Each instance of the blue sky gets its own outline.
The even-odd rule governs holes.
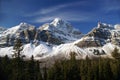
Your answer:
[[[81,32],[86,33],[92,29],[92,28],[96,26],[98,21],[105,23],[112,24],[112,25],[116,24],[120,24],[120,0],[0,0],[0,26],[7,27],[11,27],[17,25],[21,22],[25,22],[31,24],[32,24],[38,27],[43,24],[47,22],[51,22],[54,18],[58,17],[63,19],[71,23],[74,27],[78,28]]]

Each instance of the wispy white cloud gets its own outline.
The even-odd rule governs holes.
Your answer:
[[[120,9],[120,3],[119,5],[120,1],[116,0],[105,0],[103,6],[101,8],[107,13],[113,11],[119,11]]]
[[[63,12],[65,13],[54,14],[50,16],[49,15],[45,16],[37,17],[36,19],[32,20],[37,23],[41,23],[50,21],[57,17],[61,18],[68,21],[91,21],[91,19],[95,16],[90,13],[86,14],[85,13],[81,13],[67,12]]]
[[[50,21],[57,17],[61,18],[68,21],[91,21],[91,19],[95,18],[93,14],[91,12],[87,12],[80,10],[79,12],[78,9],[74,10],[69,8],[71,7],[75,7],[80,6],[78,7],[82,6],[80,7],[87,6],[89,5],[87,1],[80,1],[78,2],[63,4],[59,5],[46,8],[43,8],[36,12],[31,14],[28,14],[27,17],[29,16],[30,17],[34,17],[34,18],[31,22],[41,23]]]
[[[65,4],[60,5],[51,7],[49,8],[42,9],[36,13],[40,14],[45,14],[59,10],[63,8],[69,7],[72,6],[83,5],[87,2],[85,1],[81,1],[77,2]]]
[[[31,17],[32,16],[43,15],[55,12],[61,9],[66,8],[73,6],[77,6],[80,5],[78,6],[82,5],[80,6],[88,4],[87,3],[87,1],[80,1],[78,2],[70,3],[58,5],[46,8],[43,8],[31,14],[27,14],[24,16]]]
[[[108,12],[112,11],[116,11],[120,10],[120,6],[116,5],[117,6],[112,6],[106,7],[106,11]]]

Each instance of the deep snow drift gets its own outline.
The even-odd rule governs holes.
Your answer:
[[[117,24],[113,26],[108,24],[102,23],[98,23],[97,27],[93,28],[94,29],[87,34],[83,36],[83,34],[77,29],[73,27],[70,23],[59,18],[55,18],[51,23],[47,23],[43,25],[36,29],[36,27],[32,25],[26,23],[22,23],[18,25],[8,29],[4,31],[1,27],[0,31],[1,29],[0,36],[0,56],[4,56],[7,55],[10,57],[12,57],[14,53],[13,52],[13,46],[14,45],[9,45],[10,42],[12,44],[16,38],[20,37],[19,36],[23,38],[22,40],[27,40],[25,41],[24,42],[23,49],[20,54],[26,56],[26,58],[30,58],[32,55],[37,59],[41,60],[50,58],[61,59],[65,58],[69,59],[72,52],[76,53],[76,58],[79,59],[85,59],[87,55],[90,58],[94,58],[102,56],[103,57],[107,57],[111,58],[111,53],[114,49],[116,46],[119,50],[120,48],[120,47],[118,47],[120,44],[120,25],[118,24]],[[92,43],[91,46],[85,43]],[[36,43],[35,45],[36,41],[38,41],[37,46]],[[8,44],[10,47],[7,47]],[[14,37],[14,40],[13,39],[12,37]],[[59,42],[59,46],[58,44]],[[87,46],[84,46],[85,45]]]
[[[27,59],[28,57],[29,59],[32,55],[36,58],[34,59],[44,59],[51,58],[60,59],[65,58],[69,59],[70,58],[70,54],[71,52],[75,52],[76,54],[76,58],[79,59],[85,59],[87,55],[89,58],[93,58],[101,56],[106,57],[111,57],[111,52],[113,51],[116,46],[110,43],[107,44],[102,47],[93,47],[85,48],[81,48],[75,45],[75,41],[74,43],[70,43],[62,44],[58,46],[54,46],[52,47],[47,45],[46,43],[42,42],[37,46],[34,46],[36,45],[30,43],[25,45],[24,46],[23,51],[21,51],[21,55],[25,55]],[[14,55],[13,51],[13,47],[7,47],[5,48],[0,48],[0,56],[2,56],[9,55],[7,56],[12,57],[13,53]]]

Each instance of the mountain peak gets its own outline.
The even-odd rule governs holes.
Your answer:
[[[55,18],[51,23],[52,25],[57,26],[63,25],[67,23],[67,22],[60,18]]]
[[[6,30],[6,28],[0,26],[0,31],[2,31]]]
[[[112,28],[113,26],[109,24],[98,22],[98,23],[97,27],[100,28]]]
[[[41,26],[40,25],[40,29],[39,27],[40,31],[46,30],[47,31],[51,31],[48,33],[53,34],[51,35],[55,37],[54,38],[56,37],[56,39],[63,40],[63,42],[72,41],[77,40],[75,39],[81,38],[81,33],[78,29],[74,28],[71,24],[65,21],[60,18],[55,18],[51,23],[47,23]]]
[[[28,23],[22,22],[18,25],[22,26],[29,25]]]
[[[62,19],[60,18],[56,18],[52,21],[60,22],[58,21],[62,21]]]
[[[115,26],[114,24],[114,27],[116,30],[120,30],[120,24],[116,24]]]
[[[34,29],[35,27],[36,26],[23,22],[22,22],[17,26],[14,27],[18,27],[22,29],[22,30],[25,29]]]

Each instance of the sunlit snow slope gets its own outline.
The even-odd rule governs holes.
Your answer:
[[[43,25],[38,28],[37,28],[34,26],[26,23],[22,23],[14,27],[13,27],[1,32],[0,41],[0,56],[4,56],[7,55],[10,57],[12,57],[14,55],[13,50],[14,40],[16,40],[16,38],[21,38],[21,39],[23,43],[23,50],[21,51],[21,55],[27,57],[25,58],[29,58],[33,55],[35,58],[36,59],[42,60],[55,59],[65,59],[63,58],[69,59],[71,54],[71,53],[75,53],[76,58],[79,59],[84,59],[87,57],[92,58],[103,57],[107,57],[111,58],[111,53],[114,49],[116,46],[119,50],[120,42],[120,25],[118,24],[117,24],[113,26],[108,24],[102,23],[98,23],[97,27],[94,28],[87,34],[83,36],[79,30],[73,27],[72,26],[70,23],[59,18],[55,18],[51,23],[48,23]]]

